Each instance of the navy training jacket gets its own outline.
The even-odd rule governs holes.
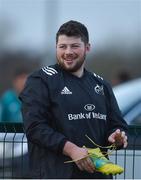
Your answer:
[[[111,86],[102,78],[94,73],[88,72],[86,69],[81,79],[63,70],[56,63],[56,65],[44,67],[40,70],[35,72],[29,76],[24,89],[20,95],[20,98],[22,102],[22,110],[25,129],[28,142],[31,172],[31,178],[45,178],[64,179],[71,178],[72,176],[74,166],[73,163],[65,164],[64,162],[71,159],[61,153],[65,143],[68,140],[81,147],[84,145],[90,148],[96,147],[84,136],[87,135],[96,143],[102,146],[106,146],[108,137],[114,130],[118,128],[127,132],[127,125],[123,118],[119,109],[114,95]],[[94,173],[93,178],[104,178],[109,177]]]

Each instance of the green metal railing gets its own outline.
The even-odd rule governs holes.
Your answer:
[[[0,123],[0,178],[4,179],[7,178],[11,178],[9,179],[16,178],[29,178],[28,156],[27,141],[24,131],[23,124],[21,123]],[[129,144],[127,149],[115,151],[110,156],[111,161],[122,166],[124,168],[124,172],[120,175],[114,176],[114,179],[140,179],[141,177],[141,169],[140,171],[141,163],[141,126],[129,126]]]
[[[114,179],[141,179],[141,173],[140,169],[141,165],[141,126],[129,126],[128,144],[128,147],[125,149],[119,150],[114,152],[110,157],[111,161],[122,166],[124,169],[124,173],[123,173],[120,175],[115,176]]]
[[[23,124],[21,123],[2,123],[1,121],[0,126],[0,178],[23,178],[27,178],[29,177],[28,173],[28,157],[27,142],[26,137],[24,131]]]

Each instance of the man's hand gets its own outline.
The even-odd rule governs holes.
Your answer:
[[[72,160],[78,160],[76,161],[75,162],[79,169],[83,171],[84,170],[90,173],[93,173],[95,169],[95,168],[91,160],[88,156],[88,152],[86,148],[81,148],[74,144],[68,141],[67,141],[65,145],[63,150],[63,154],[67,155],[67,156],[71,157]]]
[[[117,129],[116,131],[111,134],[108,138],[108,140],[110,143],[114,143],[118,146],[122,146],[122,144],[124,148],[126,148],[128,143],[127,142],[127,136],[126,136],[124,131],[120,131],[120,129]]]

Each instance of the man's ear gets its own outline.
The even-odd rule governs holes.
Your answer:
[[[87,43],[86,48],[87,51],[90,51],[91,47],[90,43]]]

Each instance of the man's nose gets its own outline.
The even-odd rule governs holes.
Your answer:
[[[66,49],[65,53],[68,54],[72,54],[73,52],[71,47],[69,45]]]

